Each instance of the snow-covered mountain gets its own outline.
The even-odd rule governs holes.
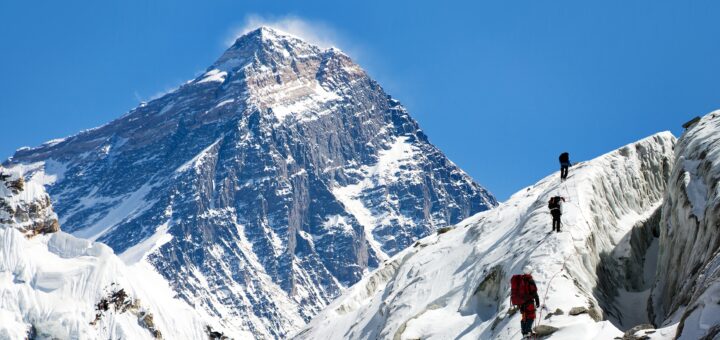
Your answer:
[[[270,28],[260,28],[239,38],[204,74],[159,98],[142,105],[109,124],[36,147],[18,150],[4,165],[25,171],[29,180],[43,184],[52,198],[63,229],[78,237],[108,244],[127,264],[150,263],[184,301],[218,319],[227,330],[247,330],[259,338],[282,337],[300,327],[345,288],[359,281],[365,274],[418,239],[496,205],[494,198],[435,148],[401,104],[390,96],[345,54],[336,49],[322,49]]]
[[[538,316],[539,331],[552,333],[551,339],[611,339],[636,332],[631,327],[648,323],[648,298],[653,284],[657,259],[660,213],[674,158],[675,137],[667,132],[652,136],[571,168],[568,180],[561,183],[557,172],[522,190],[495,209],[477,214],[449,229],[422,239],[384,263],[379,269],[346,291],[297,334],[298,339],[520,339],[520,313],[509,314],[509,279],[529,264],[533,269],[543,307]],[[547,206],[548,199],[556,195],[565,196],[562,233],[551,233],[551,219]],[[672,336],[674,327],[654,331],[652,337]]]
[[[47,195],[41,186],[32,182],[25,183],[16,171],[0,168],[0,339],[149,339],[162,338],[175,339],[208,338],[207,326],[213,324],[210,318],[200,314],[184,302],[173,298],[174,294],[163,278],[148,266],[140,264],[128,268],[106,245],[76,238],[59,230],[58,222]]]
[[[677,339],[717,339],[720,335],[720,110],[705,116],[682,135],[677,143],[675,161],[662,211],[660,234],[660,253],[657,280],[653,293],[654,307],[652,311],[657,324],[668,326],[677,325]]]

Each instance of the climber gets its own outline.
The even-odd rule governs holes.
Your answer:
[[[552,231],[560,232],[561,221],[562,209],[562,205],[561,207],[562,202],[565,202],[565,198],[561,196],[555,196],[551,197],[548,203],[548,207],[552,216]]]
[[[572,165],[571,164],[569,160],[569,153],[567,152],[563,152],[559,157],[560,166],[561,166],[560,170],[561,174],[561,180],[563,180],[567,179],[568,172],[568,168]]]
[[[535,281],[532,276],[532,268],[529,266],[525,266],[522,274],[513,275],[511,279],[511,304],[517,307],[521,313],[521,331],[524,338],[528,338],[535,335],[532,330],[532,326],[536,317],[535,313],[536,307],[540,307],[540,302]]]

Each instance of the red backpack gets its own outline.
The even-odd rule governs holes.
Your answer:
[[[520,306],[524,304],[532,298],[531,291],[533,288],[530,284],[529,280],[533,277],[528,274],[518,274],[512,276],[511,281],[511,304]]]

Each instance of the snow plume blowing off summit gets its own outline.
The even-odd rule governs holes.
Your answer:
[[[344,53],[334,48],[322,49],[279,31],[264,26],[239,38],[206,72],[172,92],[140,106],[104,126],[34,148],[20,150],[4,165],[26,171],[26,177],[46,185],[63,229],[77,236],[107,244],[128,264],[147,263],[164,278],[181,299],[217,320],[228,334],[251,334],[256,338],[284,338],[296,331],[344,289],[361,280],[367,273],[420,238],[496,205],[495,198],[434,147],[404,107],[389,95]]]

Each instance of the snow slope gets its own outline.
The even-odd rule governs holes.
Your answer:
[[[206,323],[201,315],[185,303],[175,298],[167,282],[147,264],[128,267],[106,245],[77,238],[61,231],[35,234],[27,231],[27,225],[43,225],[51,219],[57,227],[57,218],[50,205],[42,205],[43,210],[34,212],[24,207],[38,207],[50,200],[40,185],[29,181],[22,190],[10,190],[10,180],[21,177],[17,172],[12,172],[10,177],[0,181],[0,207],[11,207],[3,212],[13,211],[15,219],[0,219],[0,339],[22,339],[32,335],[42,338],[75,339],[150,339],[158,336],[173,339],[206,338]],[[117,308],[113,304],[96,319],[98,302],[122,289],[128,296],[118,300]],[[9,170],[0,167],[0,174],[8,174]]]
[[[635,285],[623,281],[623,273],[614,273],[613,268],[631,268],[634,251],[641,254],[641,269],[646,256],[652,262],[652,241],[648,240],[638,247],[638,237],[654,220],[660,205],[673,158],[674,136],[665,131],[571,168],[568,180],[562,184],[556,173],[517,193],[496,209],[479,213],[458,224],[451,230],[424,238],[387,261],[376,271],[348,290],[311,321],[307,327],[295,336],[300,339],[519,339],[519,314],[509,315],[509,279],[527,264],[532,265],[544,308],[538,319],[542,324],[559,328],[551,339],[611,339],[634,325],[621,325],[623,312],[635,312],[622,305],[627,296],[621,291],[606,288],[608,282],[618,282],[631,294],[647,294],[647,291],[631,292],[648,286],[643,281]],[[564,205],[564,230],[560,233],[549,233],[551,228],[547,202],[549,197],[560,194],[569,200]],[[574,308],[584,312],[574,316],[567,315]],[[545,316],[559,308],[563,315]],[[639,304],[628,308],[643,307],[644,303],[641,297]]]
[[[678,339],[716,339],[720,334],[720,110],[705,116],[697,123],[691,127],[679,138],[676,149],[675,163],[665,198],[662,214],[658,281],[653,291],[655,322],[665,325],[679,322],[677,333]]]

